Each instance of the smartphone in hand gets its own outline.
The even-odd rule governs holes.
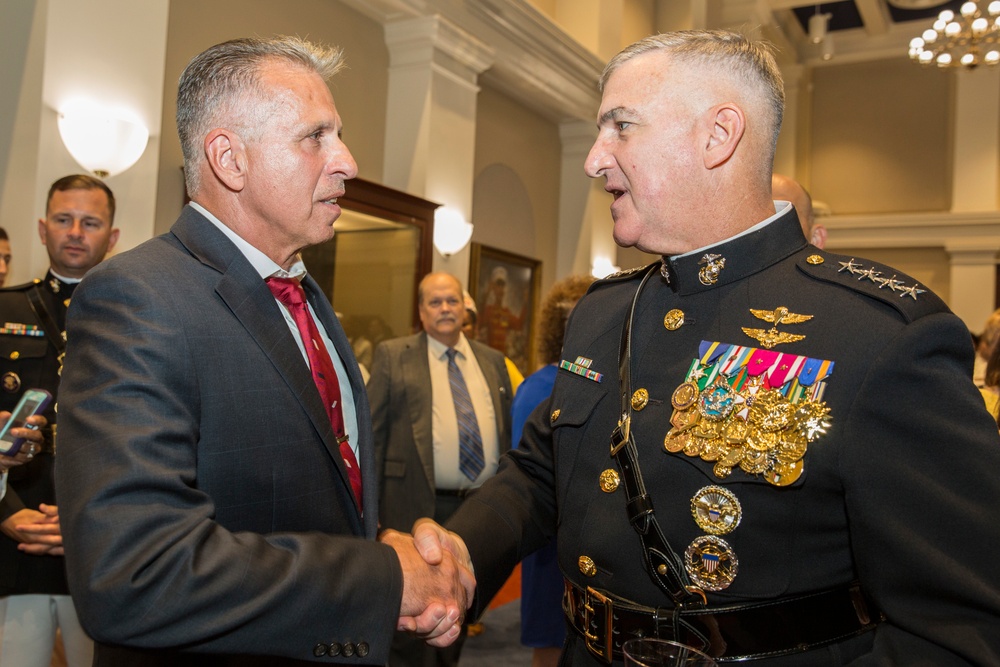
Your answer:
[[[47,390],[34,388],[26,390],[4,426],[0,430],[0,455],[15,456],[25,441],[25,438],[15,437],[10,433],[10,429],[24,427],[28,417],[40,414],[45,411],[52,399],[52,395]]]

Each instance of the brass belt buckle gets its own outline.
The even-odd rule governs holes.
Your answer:
[[[611,664],[613,660],[612,640],[613,634],[613,603],[611,599],[593,588],[587,587],[583,605],[583,630],[587,649],[595,656],[604,660],[606,664]],[[591,632],[592,623],[594,632]]]

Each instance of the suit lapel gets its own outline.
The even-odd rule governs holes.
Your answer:
[[[284,381],[289,392],[299,402],[338,469],[343,483],[348,491],[347,497],[352,497],[349,480],[323,404],[308,368],[270,290],[257,272],[230,240],[194,209],[187,207],[172,229],[174,234],[195,257],[221,274],[215,290],[245,329],[269,358]],[[356,530],[360,533],[364,530],[355,505],[352,511],[344,513],[355,518]],[[366,512],[366,516],[377,513],[377,500],[371,505],[376,512]],[[330,324],[323,318],[324,325],[330,332]],[[358,394],[365,395],[362,389],[355,392],[356,401]],[[370,435],[370,414],[367,428]],[[338,324],[336,330],[343,336]]]
[[[504,433],[504,410],[502,397],[500,393],[503,383],[497,365],[489,362],[489,348],[474,341],[469,341],[489,388],[494,408],[494,413],[498,438],[502,440]],[[500,441],[499,445],[501,453],[505,451],[505,446],[510,443]],[[502,372],[506,372],[505,364]]]
[[[407,405],[408,412],[413,431],[413,439],[421,461],[427,481],[431,489],[435,489],[432,425],[432,404],[433,400],[428,357],[427,334],[422,332],[410,338],[400,357],[404,385],[406,389]]]

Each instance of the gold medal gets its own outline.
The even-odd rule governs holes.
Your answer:
[[[697,537],[687,548],[684,555],[685,568],[694,583],[700,588],[706,591],[720,591],[731,585],[738,572],[738,560],[732,548],[724,539],[710,535]]]
[[[599,484],[602,491],[606,493],[612,493],[620,486],[620,477],[617,471],[609,468],[602,472],[599,477]]]
[[[726,443],[722,438],[716,437],[705,440],[700,456],[704,461],[713,462],[719,459],[726,452]]]
[[[699,490],[691,500],[691,510],[695,521],[700,528],[707,533],[714,535],[722,535],[733,531],[740,523],[742,516],[741,506],[735,495],[727,489],[717,486],[708,486]]]
[[[640,411],[646,407],[649,401],[649,392],[644,388],[638,388],[633,394],[631,400],[631,405],[634,410]]]
[[[672,415],[670,422],[676,431],[684,431],[690,429],[699,423],[700,416],[698,412],[693,410],[675,410]]]
[[[726,479],[730,475],[732,471],[732,467],[723,465],[721,461],[715,464],[713,468],[713,473],[717,478],[722,479]]]
[[[9,393],[17,392],[21,387],[21,379],[17,373],[10,371],[3,374],[0,378],[0,386],[2,386],[3,390]]]
[[[671,403],[674,408],[678,410],[685,410],[692,406],[698,398],[700,392],[697,383],[689,381],[678,386],[674,391],[671,398]]]
[[[685,454],[692,457],[700,455],[703,449],[705,441],[703,438],[693,437],[689,437],[683,448]]]
[[[664,443],[664,447],[667,452],[673,453],[677,453],[683,450],[690,436],[686,432],[674,431],[673,430],[665,436]]]
[[[808,446],[808,441],[804,436],[797,432],[785,432],[779,437],[776,452],[776,456],[779,462],[787,464],[801,460],[805,454]]]
[[[768,469],[768,458],[766,452],[746,451],[742,459],[739,464],[742,469],[748,473],[753,474],[760,474],[764,472]]]
[[[803,460],[799,460],[791,463],[779,463],[772,470],[765,473],[765,478],[770,484],[781,487],[791,485],[800,478],[804,468]]]

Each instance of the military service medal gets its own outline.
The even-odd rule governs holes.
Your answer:
[[[830,426],[830,410],[822,399],[826,379],[832,374],[834,362],[764,349],[702,341],[698,358],[693,360],[685,381],[675,390],[671,400],[674,410],[670,420],[671,428],[663,440],[666,452],[680,453],[714,463],[713,473],[724,480],[738,467],[748,474],[761,477],[774,486],[786,486],[795,482],[804,470],[804,457],[809,444],[825,434]]]

